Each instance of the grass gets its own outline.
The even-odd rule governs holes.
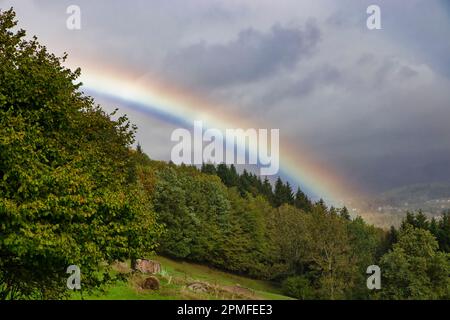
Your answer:
[[[114,266],[114,272],[129,273],[128,280],[119,282],[112,286],[105,288],[104,292],[97,292],[88,295],[84,294],[83,298],[89,300],[160,300],[195,299],[199,300],[224,299],[248,299],[279,300],[292,299],[288,297],[283,296],[279,288],[271,282],[253,279],[225,272],[206,266],[189,262],[177,261],[163,257],[158,256],[151,259],[161,262],[162,270],[157,276],[160,282],[160,286],[159,290],[144,290],[140,286],[144,279],[149,276],[139,273],[131,273],[129,267],[123,264]],[[207,292],[196,292],[189,289],[188,285],[194,282],[200,282],[207,285],[209,289]],[[77,299],[81,298],[80,293],[75,293],[72,298]]]

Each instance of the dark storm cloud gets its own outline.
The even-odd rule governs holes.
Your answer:
[[[242,82],[251,82],[269,76],[273,76],[278,70],[292,67],[301,59],[309,55],[313,51],[320,39],[320,31],[314,23],[310,21],[303,30],[275,25],[267,32],[263,32],[250,28],[239,32],[236,39],[224,44],[210,44],[203,42],[197,43],[180,49],[175,53],[168,55],[165,63],[167,72],[176,77],[201,86],[216,87],[230,84],[235,85]]]

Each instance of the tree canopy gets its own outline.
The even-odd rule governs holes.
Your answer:
[[[99,264],[136,257],[154,249],[159,231],[151,205],[134,175],[130,147],[133,142],[134,128],[124,116],[115,120],[80,91],[80,84],[76,82],[81,70],[72,71],[62,66],[66,56],[59,58],[50,53],[34,38],[26,40],[24,31],[16,29],[15,13],[11,10],[0,12],[0,269],[0,298],[28,298],[32,297],[57,298],[68,293],[65,283],[67,277],[66,268],[70,265],[76,265],[81,269],[83,280],[83,290],[92,289],[109,280],[107,272],[99,272]]]

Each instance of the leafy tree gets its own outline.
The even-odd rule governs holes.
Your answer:
[[[367,267],[371,265],[378,264],[379,259],[384,252],[384,246],[383,248],[385,234],[382,230],[370,225],[366,224],[362,218],[358,216],[353,220],[350,221],[343,217],[342,217],[347,224],[348,235],[351,248],[350,252],[353,257],[354,264],[356,268],[354,276],[355,281],[354,281],[353,285],[349,285],[347,288],[346,296],[353,299],[369,299],[371,292],[367,289],[366,282],[367,277],[366,272]]]
[[[357,272],[355,257],[353,256],[349,239],[349,235],[346,227],[345,220],[336,215],[330,215],[318,206],[313,209],[313,214],[307,216],[308,220],[308,224],[306,229],[308,232],[305,243],[305,249],[306,255],[305,260],[309,265],[316,278],[315,285],[318,290],[317,292],[320,298],[329,299],[340,299],[345,298],[345,294],[346,288],[353,286]]]
[[[382,298],[387,299],[450,299],[450,254],[438,251],[438,242],[429,231],[411,226],[406,224],[399,234],[398,242],[394,244],[393,249],[384,255],[381,260],[382,280],[382,289],[380,293]]]
[[[294,277],[289,277],[285,279],[282,283],[282,288],[286,295],[302,300],[309,300],[315,298],[315,291],[311,284],[310,280],[304,276],[292,276]]]
[[[408,212],[401,225],[400,230],[410,226],[430,231],[436,238],[439,244],[439,247],[441,251],[449,253],[450,247],[450,212],[443,212],[442,216],[438,218],[432,218],[431,221],[425,216],[421,210],[416,213],[412,212]],[[391,229],[391,234],[394,235],[393,232],[397,232],[394,227],[392,231]]]
[[[143,192],[142,186],[136,183],[130,148],[134,138],[134,128],[124,116],[115,120],[96,106],[91,98],[83,95],[79,90],[80,84],[76,82],[81,70],[72,71],[62,66],[65,57],[59,58],[49,53],[45,47],[40,45],[35,37],[28,41],[24,39],[25,31],[16,29],[15,13],[11,10],[0,12],[0,257],[0,299],[35,298],[61,298],[69,293],[65,284],[67,277],[66,268],[73,263],[81,268],[83,290],[93,289],[110,280],[108,266],[100,269],[100,264],[108,264],[117,260],[133,259],[153,250],[160,232],[150,203]]]
[[[271,260],[271,249],[268,241],[267,224],[267,219],[272,209],[270,205],[261,197],[252,197],[242,198],[235,189],[230,189],[228,198],[230,201],[231,207],[229,219],[229,227],[226,231],[223,247],[224,266],[230,270],[251,275],[255,277],[266,278],[270,276],[268,266]]]
[[[283,277],[290,276],[294,274],[302,274],[307,271],[307,266],[305,262],[306,252],[305,243],[307,240],[308,229],[307,218],[304,212],[290,205],[284,205],[272,211],[269,222],[270,241],[276,248],[273,257],[275,261],[273,268],[274,277]]]
[[[164,225],[167,231],[163,235],[160,240],[160,246],[159,251],[178,258],[187,258],[191,252],[191,246],[193,235],[195,231],[194,216],[192,216],[188,204],[188,190],[192,190],[189,180],[180,178],[175,168],[167,167],[162,170],[157,172],[157,180],[153,197],[153,203],[155,210],[158,214],[158,221]]]

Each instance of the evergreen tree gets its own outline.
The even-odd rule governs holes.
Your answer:
[[[294,206],[306,212],[310,212],[312,208],[312,204],[311,202],[305,193],[298,187],[295,197]]]
[[[346,220],[351,220],[351,217],[348,210],[346,206],[344,206],[340,211],[340,216]]]
[[[414,227],[423,229],[428,230],[430,226],[427,218],[424,213],[420,210],[416,213],[407,211],[406,217],[402,223],[401,228],[402,229],[406,227],[406,225],[410,225]]]
[[[327,212],[328,210],[327,206],[326,206],[325,202],[321,197],[317,203],[316,201],[315,207],[319,208],[322,211]]]
[[[246,193],[251,192],[252,188],[251,176],[248,174],[247,170],[244,169],[243,173],[238,177],[238,189],[242,197],[246,195]]]
[[[268,178],[266,176],[262,184],[262,195],[266,198],[269,203],[273,205],[274,197],[272,186]]]
[[[284,197],[285,197],[284,203],[291,204],[289,205],[294,205],[294,196],[292,188],[289,182],[286,182],[285,186],[284,187],[284,193],[285,193]]]
[[[274,207],[280,207],[284,202],[285,204],[285,191],[283,182],[280,177],[278,177],[275,184],[275,187],[273,199],[273,203]]]
[[[143,154],[144,153],[142,148],[139,142],[137,145],[137,146],[136,150],[138,154]]]
[[[436,237],[438,241],[439,245],[441,251],[448,253],[450,253],[450,211],[446,211],[448,212],[444,212],[441,218],[437,224],[436,230],[434,234]]]
[[[392,247],[398,240],[398,232],[394,226],[391,226],[389,231],[388,232],[387,236],[388,248],[392,248]]]
[[[217,174],[217,171],[215,165],[210,163],[203,163],[201,168],[201,172],[206,174],[215,175]]]
[[[231,164],[229,169],[229,173],[230,185],[231,187],[236,186],[238,186],[239,180],[239,174],[238,174],[235,166],[233,165],[235,164]]]
[[[228,187],[233,187],[238,186],[239,177],[237,173],[236,169],[234,165],[231,165],[229,168],[226,164],[222,163],[217,166],[217,174],[221,179],[224,184]]]

